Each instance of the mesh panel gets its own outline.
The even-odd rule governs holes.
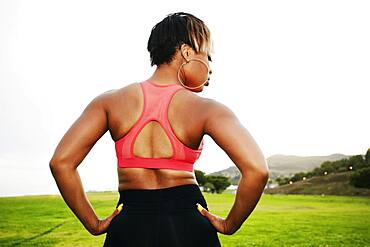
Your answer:
[[[152,158],[171,158],[174,154],[172,143],[165,130],[159,121],[151,120],[143,126],[136,137],[133,141],[133,157]]]

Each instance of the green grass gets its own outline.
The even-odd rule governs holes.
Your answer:
[[[223,247],[234,246],[370,246],[370,197],[330,196],[300,195],[274,195],[264,194],[256,208],[242,226],[234,235],[229,236],[218,233]],[[23,197],[14,197],[0,198],[0,246],[102,246],[106,234],[92,237],[69,209],[60,196],[25,196]],[[89,198],[100,218],[104,218],[113,212],[118,199],[118,193],[104,192],[99,193],[88,193]],[[211,212],[225,218],[232,205],[235,195],[231,194],[211,194],[203,192]]]

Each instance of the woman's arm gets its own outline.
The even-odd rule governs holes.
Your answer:
[[[209,135],[216,143],[220,147],[224,150],[240,171],[242,176],[239,182],[237,191],[235,201],[230,211],[225,220],[228,230],[228,236],[234,233],[240,228],[243,223],[253,211],[261,196],[268,179],[268,166],[266,161],[262,152],[253,138],[246,128],[241,124],[233,112],[226,106],[212,99],[207,99],[207,117],[204,128],[204,133]]]
[[[106,93],[103,93],[92,100],[87,106],[79,117],[67,131],[57,146],[53,155],[49,163],[50,169],[65,202],[89,232],[94,235],[98,235],[99,220],[91,205],[83,188],[77,168],[94,145],[104,134],[108,129],[108,125],[105,104]]]

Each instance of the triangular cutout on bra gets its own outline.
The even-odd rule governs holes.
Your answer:
[[[172,145],[171,141],[161,123],[156,120],[152,120],[143,125],[133,141],[132,153],[133,157],[150,158],[172,158],[174,154],[174,149]]]

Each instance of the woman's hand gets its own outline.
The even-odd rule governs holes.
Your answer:
[[[120,204],[114,211],[111,215],[106,218],[102,220],[99,219],[93,230],[92,229],[91,234],[95,236],[100,235],[106,233],[109,226],[113,218],[120,213],[121,209],[122,211],[123,204]]]
[[[207,218],[216,229],[219,232],[226,235],[232,235],[234,232],[229,225],[227,221],[223,218],[209,212],[198,203],[196,204],[198,209],[198,210],[203,216]]]

